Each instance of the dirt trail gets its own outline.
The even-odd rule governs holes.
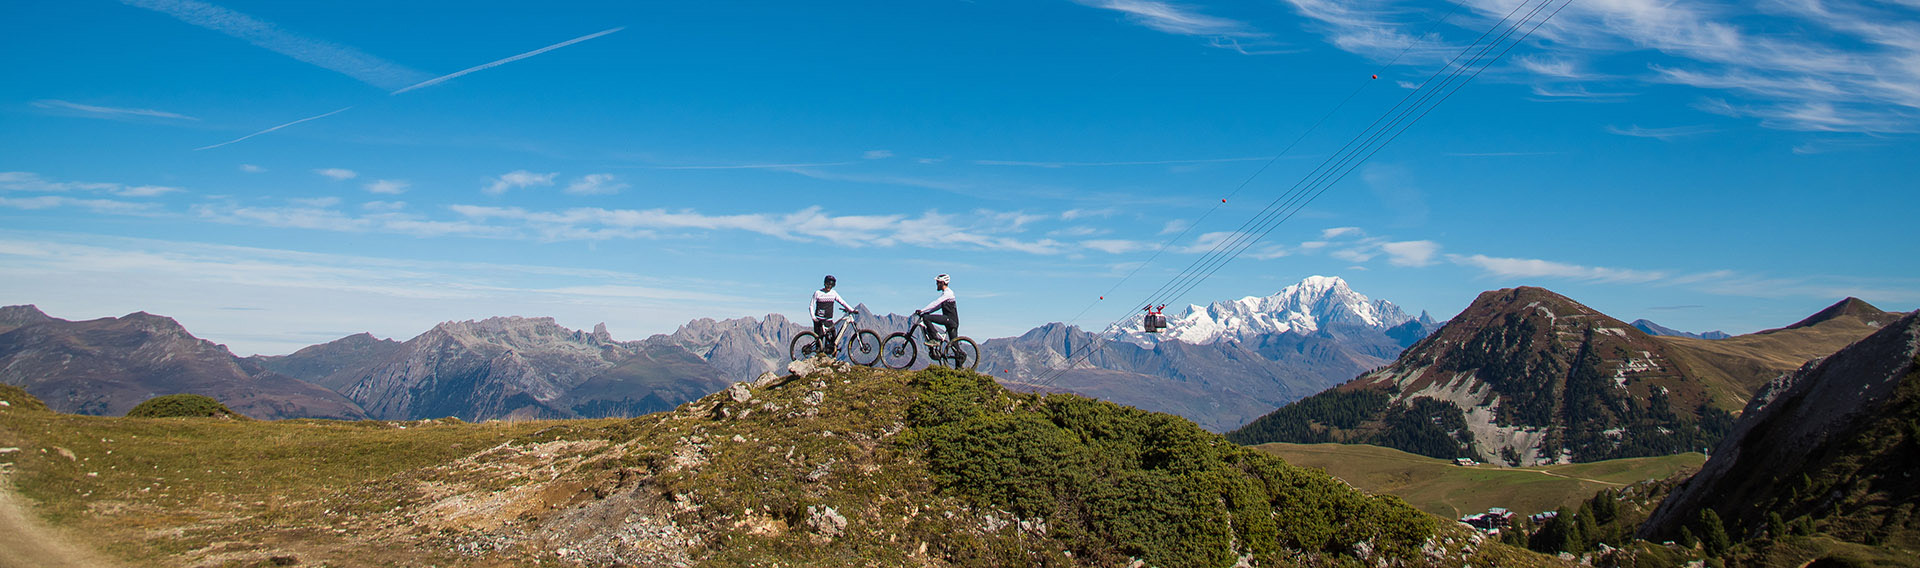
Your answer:
[[[71,543],[43,524],[27,508],[25,501],[12,491],[10,484],[0,478],[0,552],[0,568],[86,568],[119,566],[88,549]]]

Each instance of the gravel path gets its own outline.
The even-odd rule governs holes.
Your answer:
[[[0,568],[85,568],[118,566],[92,551],[69,542],[45,525],[29,511],[24,500],[12,491],[10,484],[0,479],[0,552]]]

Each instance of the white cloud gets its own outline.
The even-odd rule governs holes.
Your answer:
[[[382,88],[393,88],[419,80],[427,74],[367,54],[355,49],[325,41],[301,36],[285,31],[278,26],[226,8],[193,0],[121,0],[124,4],[166,14],[186,23],[228,35],[297,60],[337,72]]]
[[[1624,128],[1610,125],[1604,129],[1608,133],[1625,136],[1657,139],[1663,141],[1671,141],[1676,138],[1712,133],[1718,131],[1713,128],[1701,125],[1655,128],[1643,128],[1637,125],[1632,125]]]
[[[287,201],[304,207],[323,208],[332,207],[338,205],[341,201],[339,197],[330,197],[310,198],[292,198]]]
[[[74,111],[104,118],[138,117],[159,118],[198,121],[195,117],[169,112],[150,109],[125,108],[89,105],[60,100],[49,99],[32,102],[34,106],[41,108]]]
[[[1193,226],[1191,221],[1183,219],[1174,219],[1166,222],[1158,233],[1164,235],[1178,233],[1184,231]]]
[[[1233,20],[1205,15],[1186,7],[1166,2],[1147,0],[1074,0],[1079,4],[1124,13],[1134,23],[1166,33],[1182,35],[1232,37],[1258,37],[1265,35],[1253,31],[1244,23]]]
[[[251,164],[240,164],[239,170],[246,173],[263,173],[268,171],[266,168]]]
[[[483,193],[490,195],[501,195],[511,189],[538,186],[552,186],[558,173],[539,174],[526,170],[517,170],[502,175],[490,182],[488,186],[482,189]]]
[[[1545,277],[1621,283],[1643,283],[1656,281],[1669,277],[1665,272],[1584,266],[1538,259],[1505,258],[1482,255],[1463,255],[1447,254],[1447,260],[1457,265],[1478,268],[1491,275],[1513,278],[1534,278]]]
[[[1389,263],[1396,266],[1411,267],[1417,267],[1428,266],[1434,263],[1434,257],[1442,247],[1437,243],[1426,240],[1412,241],[1386,242],[1380,244],[1380,249],[1387,254]]]
[[[362,204],[361,208],[368,211],[381,212],[396,212],[406,208],[407,203],[403,201],[370,201]]]
[[[604,174],[590,174],[577,179],[565,188],[565,193],[575,195],[607,195],[614,194],[629,187],[629,184],[617,181],[616,175]]]
[[[149,197],[183,191],[181,188],[150,185],[131,186],[117,183],[95,182],[59,182],[46,179],[32,172],[0,172],[0,191],[55,192],[83,191],[90,192],[102,192],[124,197]]]
[[[1913,13],[1862,0],[1774,0],[1756,3],[1709,3],[1656,0],[1596,0],[1572,3],[1534,36],[1536,40],[1512,59],[1519,78],[1536,82],[1535,95],[1558,100],[1614,102],[1639,85],[1676,83],[1743,99],[1740,115],[1759,119],[1761,126],[1779,129],[1873,133],[1920,131],[1920,24]],[[1303,15],[1320,23],[1331,44],[1383,62],[1414,42],[1407,34],[1427,25],[1430,8],[1402,0],[1288,0]],[[1466,0],[1472,22],[1459,24],[1469,35],[1511,12],[1514,0]],[[1658,52],[1658,64],[1632,63],[1644,73],[1610,75],[1591,71],[1587,64],[1611,62]],[[1458,51],[1436,37],[1421,40],[1446,57]],[[1588,85],[1608,85],[1595,92]]]
[[[892,157],[896,154],[889,150],[871,150],[864,152],[863,159],[872,160],[883,159]]]
[[[1364,236],[1365,232],[1357,227],[1335,227],[1322,230],[1320,239],[1325,240],[1330,240],[1346,236]]]
[[[410,186],[409,182],[402,180],[393,180],[381,179],[369,183],[363,186],[366,191],[377,194],[397,195],[405,192]]]
[[[1080,240],[1080,246],[1112,254],[1117,254],[1145,250],[1150,247],[1146,244],[1128,240],[1108,239]]]
[[[62,207],[73,207],[85,209],[98,213],[132,215],[154,215],[159,213],[158,205],[150,203],[139,203],[98,199],[82,199],[50,195],[27,198],[16,198],[0,197],[0,207],[4,207],[27,210],[41,210]]]
[[[7,266],[7,278],[0,278],[0,297],[29,298],[56,317],[83,319],[143,310],[174,317],[199,337],[231,346],[238,354],[283,353],[361,331],[405,341],[444,320],[515,314],[553,316],[562,326],[585,330],[602,321],[624,339],[672,331],[673,324],[720,313],[766,313],[780,309],[749,291],[750,284],[661,278],[617,271],[529,265],[438,261],[428,258],[385,258],[155,240],[60,234],[47,235],[0,230],[0,265]],[[265,310],[230,310],[224,306],[263,306]]]
[[[340,168],[324,168],[311,170],[316,174],[338,181],[342,181],[354,178],[358,176],[357,172],[351,170]]]

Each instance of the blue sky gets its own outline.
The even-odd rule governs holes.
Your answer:
[[[664,333],[695,317],[802,316],[804,297],[829,272],[850,300],[902,313],[932,298],[931,275],[953,273],[968,335],[995,338],[1061,319],[1096,328],[1117,318],[1297,181],[1517,4],[1517,0],[1170,2],[1131,0],[827,3],[317,3],[81,0],[7,3],[0,26],[0,303],[32,303],[69,320],[154,311],[241,353],[282,353],[363,330],[404,340],[442,321],[505,315],[550,316],[575,329],[603,322],[622,340]],[[1920,246],[1914,237],[1920,120],[1920,4],[1910,0],[1711,2],[1581,0],[1234,262],[1179,299],[1185,304],[1271,293],[1310,274],[1341,275],[1362,293],[1447,318],[1485,289],[1543,285],[1626,320],[1644,317],[1681,330],[1747,332],[1784,325],[1850,294],[1898,311],[1920,306]]]

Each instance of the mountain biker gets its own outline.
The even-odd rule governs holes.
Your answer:
[[[916,315],[922,315],[922,323],[925,329],[924,337],[927,344],[931,346],[939,345],[933,324],[939,324],[945,327],[949,338],[958,337],[957,330],[958,325],[957,304],[954,293],[949,286],[950,276],[946,274],[940,274],[935,278],[936,288],[942,293],[925,307],[915,312]],[[936,308],[940,313],[935,313]]]
[[[842,299],[838,293],[833,290],[837,283],[836,277],[827,274],[823,281],[823,288],[812,293],[812,313],[813,331],[821,340],[821,345],[832,345],[826,334],[834,317],[834,307],[836,303],[850,312],[855,309]]]

